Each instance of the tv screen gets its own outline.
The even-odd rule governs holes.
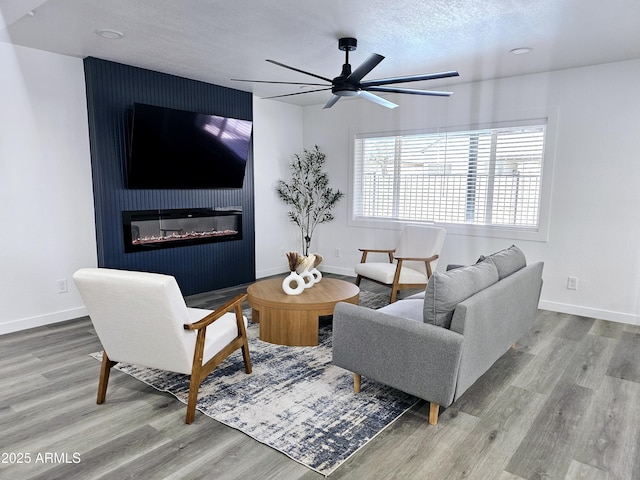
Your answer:
[[[131,146],[127,164],[127,187],[133,189],[180,189],[203,188],[241,188],[244,180],[246,163],[251,141],[252,125],[251,121],[135,103],[134,107],[131,138]]]

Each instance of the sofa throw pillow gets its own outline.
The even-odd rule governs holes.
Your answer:
[[[457,304],[498,281],[498,272],[496,266],[491,262],[482,262],[477,264],[455,269],[445,272],[434,272],[430,278],[426,288],[424,304],[424,322],[449,329],[452,319],[454,310]]]
[[[497,268],[499,280],[501,280],[506,277],[525,267],[526,265],[526,259],[524,254],[517,246],[513,245],[508,248],[495,253],[485,258],[485,261],[490,260]]]

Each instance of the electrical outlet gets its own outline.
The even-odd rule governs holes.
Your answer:
[[[340,257],[341,255],[341,250],[340,248],[336,248],[335,251],[335,257]]]
[[[57,288],[57,292],[60,293],[67,293],[68,291],[68,287],[67,280],[65,279],[61,279],[56,281]]]
[[[573,277],[569,276],[567,282],[567,289],[572,290],[577,290],[578,284],[578,279],[577,277]]]

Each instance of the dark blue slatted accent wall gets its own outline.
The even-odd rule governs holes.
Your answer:
[[[253,154],[249,156],[243,189],[169,190],[130,190],[125,188],[125,169],[133,106],[134,102],[250,120],[252,119],[252,97],[250,93],[93,58],[86,58],[84,62],[95,204],[98,262],[101,267],[157,272],[175,275],[184,295],[188,295],[255,281],[254,199]],[[132,253],[124,253],[121,211],[128,210],[228,207],[240,205],[243,209],[243,240]]]

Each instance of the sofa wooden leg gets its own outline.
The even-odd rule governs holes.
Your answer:
[[[430,402],[429,419],[429,424],[434,425],[436,425],[438,420],[439,409],[439,405],[433,402]]]
[[[354,391],[356,394],[360,393],[361,385],[361,375],[357,373],[354,373]]]

